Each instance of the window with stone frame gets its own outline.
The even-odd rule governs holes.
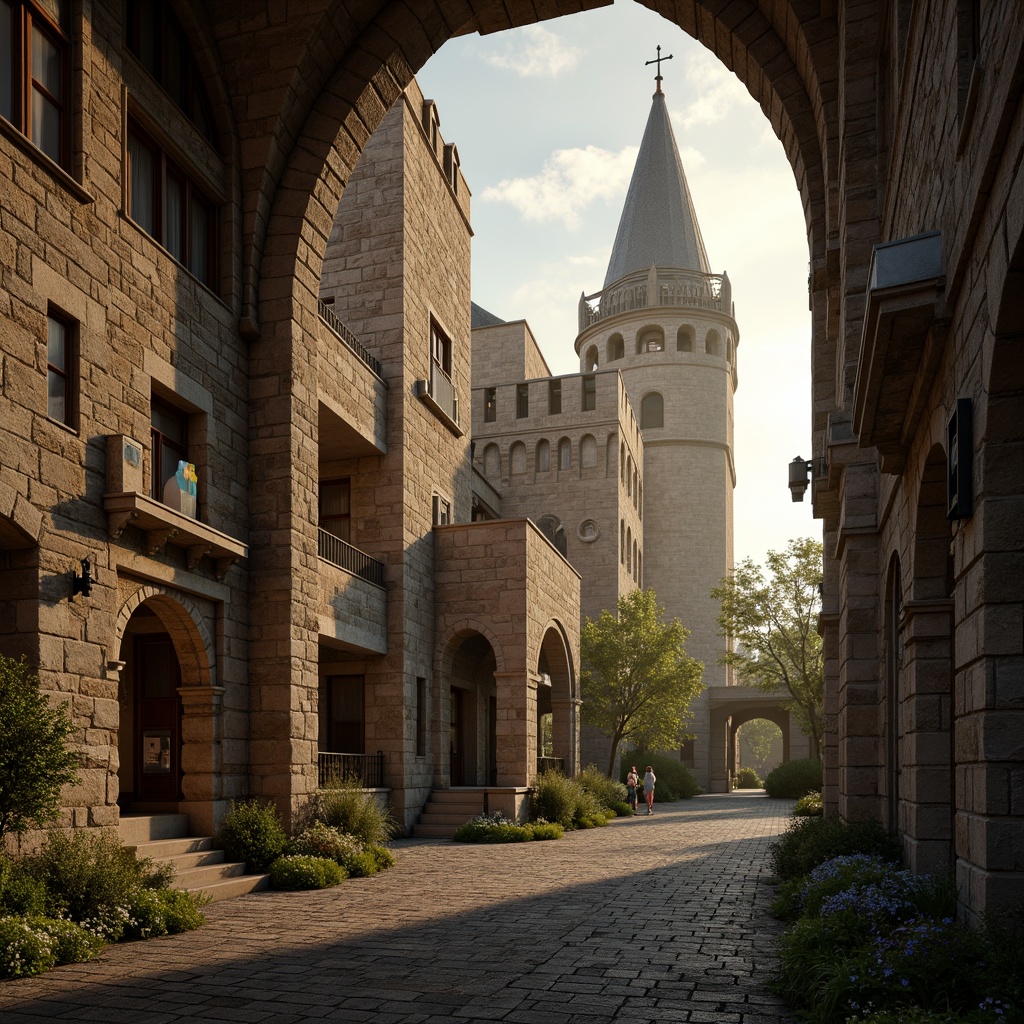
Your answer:
[[[0,115],[31,141],[41,152],[66,170],[70,164],[71,138],[71,81],[72,47],[70,30],[71,0],[0,0]]]
[[[331,480],[321,481],[319,489],[318,522],[320,529],[347,543],[351,543],[351,478],[346,477]]]
[[[664,426],[664,403],[663,396],[657,392],[650,392],[641,399],[641,428],[655,428]]]
[[[548,390],[549,407],[548,411],[549,415],[556,415],[561,413],[562,409],[562,383],[560,379],[554,379],[549,381]]]
[[[592,375],[585,375],[582,379],[582,392],[581,411],[592,411],[596,409],[596,378]]]
[[[483,395],[484,413],[484,422],[496,422],[496,387],[489,387],[484,389]]]
[[[134,121],[129,120],[126,154],[127,213],[135,224],[159,243],[181,264],[205,285],[213,287],[216,275],[215,243],[216,235],[216,205],[196,182],[178,165],[161,144]]]
[[[190,463],[188,446],[189,438],[188,414],[168,401],[155,395],[151,399],[151,451],[152,455],[151,494],[154,500],[173,506],[172,496],[174,489],[171,484],[176,478],[180,462]]]
[[[73,429],[77,429],[79,373],[78,368],[78,325],[76,321],[52,309],[47,318],[47,414],[49,418]]]
[[[449,337],[444,333],[436,322],[431,317],[430,326],[431,359],[434,366],[442,371],[450,382],[452,374],[452,343]]]
[[[126,46],[208,141],[214,141],[210,104],[188,39],[170,5],[162,0],[129,0],[125,6]]]

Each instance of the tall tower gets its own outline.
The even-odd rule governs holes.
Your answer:
[[[659,74],[648,121],[623,209],[602,291],[579,299],[579,332],[575,345],[582,371],[618,368],[639,421],[644,444],[644,472],[642,482],[643,586],[653,588],[669,619],[676,617],[691,631],[686,650],[704,662],[704,682],[710,688],[729,684],[727,669],[718,662],[725,648],[716,623],[719,606],[709,593],[733,567],[733,396],[736,385],[736,352],[739,339],[727,274],[712,274],[673,133]],[[704,786],[709,784],[709,701],[706,695],[696,704],[695,745],[682,754]]]

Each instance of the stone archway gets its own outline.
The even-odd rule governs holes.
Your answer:
[[[149,584],[139,589],[119,608],[116,625],[116,643],[122,667],[119,689],[120,722],[118,734],[120,803],[167,811],[187,812],[192,830],[207,835],[215,828],[222,792],[221,720],[223,687],[217,685],[215,647],[200,607],[189,596]],[[165,787],[148,792],[135,792],[145,774],[146,758],[166,758],[166,773],[174,773],[180,781],[177,793]],[[145,648],[163,642],[165,646],[154,648],[156,658],[172,661],[167,679],[160,678],[160,696],[145,693]],[[166,732],[166,752],[157,750]],[[147,722],[143,715],[155,713],[157,718]]]
[[[574,776],[579,771],[579,709],[580,703],[569,644],[564,628],[555,620],[550,620],[545,629],[537,662],[537,673],[540,678],[537,701],[538,719],[546,712],[551,713],[551,757],[559,761],[562,771],[568,776]],[[538,735],[538,760],[546,755]]]

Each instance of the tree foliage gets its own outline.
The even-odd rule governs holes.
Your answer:
[[[681,744],[691,717],[690,704],[702,690],[703,664],[685,653],[685,641],[689,633],[677,619],[668,624],[652,590],[635,590],[619,600],[617,617],[606,609],[596,621],[586,619],[581,635],[583,719],[612,738],[608,771],[611,775],[620,745],[625,741],[634,746],[657,750],[669,750]]]
[[[42,827],[56,818],[60,809],[60,792],[63,785],[77,782],[78,757],[65,746],[72,729],[66,703],[54,708],[40,691],[39,680],[26,663],[0,656],[0,849],[6,833],[20,834],[32,827]]]
[[[810,537],[791,540],[783,552],[769,551],[764,571],[747,558],[711,594],[721,603],[720,632],[735,642],[735,646],[722,660],[736,668],[740,681],[769,693],[788,693],[787,707],[812,741],[812,754],[817,757],[821,748],[823,696],[823,649],[816,625],[821,606],[820,587],[823,576],[823,545]]]
[[[738,734],[740,742],[741,764],[747,765],[746,756],[754,763],[750,765],[762,778],[766,772],[773,744],[778,741],[781,747],[782,735],[780,727],[770,720],[760,718],[748,721],[739,727]]]

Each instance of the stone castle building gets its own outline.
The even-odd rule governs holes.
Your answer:
[[[122,788],[139,798],[158,775],[199,827],[244,791],[273,798],[290,811],[318,784],[322,677],[364,673],[367,751],[379,750],[406,824],[436,781],[450,780],[452,681],[456,660],[494,658],[497,784],[517,792],[531,777],[540,686],[568,705],[575,699],[572,604],[526,593],[574,573],[553,545],[525,519],[472,523],[469,449],[444,418],[470,401],[470,378],[459,375],[470,319],[451,318],[444,297],[408,298],[430,255],[419,253],[381,304],[379,330],[406,330],[400,363],[367,364],[318,307],[328,238],[360,154],[424,62],[449,38],[526,25],[600,4],[427,0],[414,7],[371,1],[125,4],[109,0],[9,0],[1,61],[10,87],[0,89],[0,575],[0,648],[37,664],[47,690],[70,701],[86,769],[64,797],[67,823],[114,827]],[[792,165],[808,236],[813,411],[803,472],[825,537],[826,807],[847,817],[873,816],[897,829],[912,867],[952,866],[966,917],[1024,898],[1024,572],[1024,105],[1024,25],[1018,0],[731,0],[661,4],[658,12],[713,51],[758,100]],[[352,507],[359,552],[383,567],[384,586],[323,556],[344,529],[344,487],[321,488],[321,435],[332,486],[343,466],[381,474],[371,507]],[[428,119],[421,137],[451,187],[425,190],[423,213],[439,233],[450,220],[456,153],[433,143]],[[510,583],[469,606],[461,573]],[[136,692],[131,659],[152,669],[153,687]],[[439,520],[451,495],[453,523],[432,528],[435,487]],[[132,767],[118,754],[125,732],[136,735]],[[445,586],[455,619],[439,621],[437,597]],[[430,310],[440,331],[432,355]]]
[[[705,691],[693,706],[692,739],[682,743],[680,755],[703,787],[724,792],[737,768],[737,728],[754,718],[769,718],[783,731],[784,758],[806,756],[808,743],[778,698],[734,683],[731,671],[719,663],[726,646],[717,629],[719,606],[710,593],[733,568],[733,397],[736,386],[739,336],[728,275],[712,273],[675,140],[660,74],[601,291],[579,298],[578,374],[552,378],[525,323],[506,324],[477,306],[473,313],[473,432],[476,468],[501,494],[502,508],[559,529],[569,558],[582,576],[581,613],[595,620],[635,586],[652,587],[669,620],[677,617],[690,632],[686,652],[703,662]],[[607,766],[609,741],[595,730],[584,729],[583,760]]]

